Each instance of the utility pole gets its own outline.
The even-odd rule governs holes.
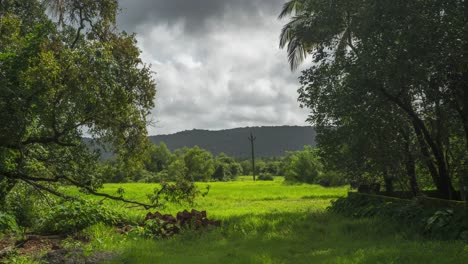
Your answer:
[[[250,137],[248,138],[251,143],[251,147],[252,163],[252,169],[253,177],[253,181],[256,181],[255,174],[255,166],[254,149],[254,142],[256,138],[256,137],[253,136],[252,133],[250,133]]]

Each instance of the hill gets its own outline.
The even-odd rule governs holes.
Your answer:
[[[184,131],[173,134],[165,135],[150,136],[150,141],[156,144],[164,142],[171,151],[180,148],[198,146],[211,152],[216,155],[222,152],[234,157],[243,158],[250,157],[251,150],[248,138],[251,132],[256,137],[255,144],[255,155],[258,157],[274,157],[284,155],[285,151],[294,151],[302,149],[304,145],[310,145],[315,146],[315,128],[307,126],[272,126],[270,127],[250,127],[238,128],[215,131],[194,129],[195,130]]]

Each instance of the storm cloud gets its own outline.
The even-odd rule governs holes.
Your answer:
[[[121,13],[118,18],[119,27],[125,31],[137,33],[138,45],[142,52],[143,61],[150,64],[156,73],[157,91],[156,106],[152,113],[153,124],[149,129],[150,134],[163,134],[196,128],[201,129],[221,129],[237,127],[269,125],[304,125],[307,117],[307,111],[299,108],[297,100],[298,76],[301,71],[291,72],[288,65],[286,52],[278,48],[280,30],[285,21],[279,21],[277,17],[285,0],[120,0]]]

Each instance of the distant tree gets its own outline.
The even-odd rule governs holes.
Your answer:
[[[244,175],[251,175],[252,173],[252,168],[251,161],[249,160],[244,160],[240,162],[241,168],[242,166],[242,171]]]
[[[243,170],[241,165],[239,163],[235,162],[236,163],[232,163],[229,165],[229,169],[232,178],[235,177],[239,176],[243,174]]]
[[[264,172],[268,173],[272,175],[280,175],[280,163],[281,162],[277,161],[270,160],[266,162],[266,166],[264,170]]]
[[[160,171],[168,169],[168,167],[173,158],[173,157],[170,151],[164,143],[161,143],[158,145],[151,144],[151,145],[148,150],[148,156],[146,160],[145,161],[145,166],[146,170],[156,173],[160,172]]]
[[[297,182],[314,183],[319,176],[321,172],[322,168],[319,158],[318,151],[309,146],[305,146],[302,151],[290,152],[287,153],[286,163],[285,170],[285,179],[289,181]]]
[[[257,159],[255,162],[255,166],[256,174],[258,174],[266,171],[264,170],[266,169],[267,163],[261,159]]]
[[[188,173],[188,169],[185,163],[184,159],[176,159],[169,165],[167,173],[169,178],[165,180],[187,179],[190,180]]]
[[[215,159],[215,170],[213,176],[214,179],[219,180],[231,180],[237,176],[241,175],[243,171],[242,167],[234,158],[230,157],[224,153],[220,153]]]
[[[187,149],[184,154],[183,157],[184,162],[187,169],[187,173],[188,179],[192,179],[194,181],[209,181],[214,172],[214,163],[213,158],[211,153],[196,146],[193,148]]]
[[[226,168],[225,164],[221,163],[220,164],[216,164],[214,173],[213,174],[212,178],[217,181],[223,181],[230,178],[230,174],[228,169]]]

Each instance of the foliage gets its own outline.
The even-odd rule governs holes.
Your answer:
[[[193,181],[209,181],[214,172],[214,164],[213,159],[211,153],[196,146],[193,148],[187,149],[183,156],[183,160],[187,169],[186,174],[187,178]]]
[[[213,180],[220,181],[224,181],[228,179],[229,179],[230,173],[228,167],[224,164],[220,163],[222,164],[217,164],[215,168],[216,168],[212,176]]]
[[[388,192],[392,192],[394,182],[399,182],[416,195],[420,190],[416,170],[420,168],[431,177],[433,186],[447,199],[457,198],[458,194],[455,189],[453,179],[458,179],[461,183],[468,158],[468,101],[466,97],[466,52],[467,40],[460,36],[466,35],[466,1],[435,0],[396,1],[350,1],[292,0],[285,3],[280,18],[291,16],[280,34],[280,47],[287,47],[291,68],[296,68],[307,56],[311,56],[313,63],[300,77],[299,99],[300,105],[311,110],[309,120],[317,129],[317,139],[325,165],[331,170],[339,170],[350,179],[359,181],[364,174],[373,175],[374,180],[384,182]]]
[[[291,181],[311,183],[315,182],[321,173],[322,168],[317,151],[313,149],[309,146],[305,146],[303,151],[291,152],[287,153],[287,157],[285,159],[285,178],[287,181]]]
[[[252,165],[251,160],[244,160],[240,162],[240,164],[242,168],[243,174],[246,175],[252,175]]]
[[[116,223],[123,217],[114,211],[104,206],[82,200],[75,200],[71,201],[64,201],[51,208],[50,212],[42,217],[41,222],[39,226],[39,230],[44,233],[52,233],[69,234],[77,232],[98,223],[103,223],[111,225]]]
[[[212,177],[215,180],[223,181],[232,180],[236,177],[242,174],[243,170],[242,166],[238,163],[231,157],[230,157],[223,153],[220,153],[215,159],[215,170]]]
[[[20,230],[15,220],[15,217],[11,215],[4,212],[0,211],[0,234],[15,233],[19,232]]]
[[[164,143],[161,143],[158,145],[151,144],[150,148],[148,150],[149,153],[146,161],[145,162],[145,169],[151,172],[156,173],[160,172],[164,170],[167,170],[169,165],[173,159],[173,157],[170,151]]]
[[[174,180],[179,178],[181,179],[185,179],[192,180],[188,178],[187,177],[188,168],[186,167],[184,159],[178,158],[180,159],[177,159],[170,164],[167,173],[168,177],[167,180]]]
[[[344,215],[358,218],[365,217],[378,217],[389,220],[390,219],[395,222],[415,230],[432,238],[445,239],[465,239],[464,235],[468,229],[468,222],[466,216],[467,212],[464,210],[443,209],[435,207],[424,207],[419,204],[417,200],[405,200],[394,198],[381,199],[377,197],[365,195],[352,195],[345,198],[341,198],[333,202],[329,210]]]
[[[274,178],[272,174],[267,172],[263,172],[262,174],[261,172],[257,178],[257,180],[264,181],[273,181],[274,179]]]
[[[281,166],[281,162],[279,161],[267,161],[266,164],[266,168],[265,166],[264,172],[269,173],[273,175],[283,175],[283,174]]]
[[[166,135],[157,135],[148,137],[155,144],[165,143],[171,152],[184,147],[191,148],[198,146],[210,152],[215,156],[224,153],[239,160],[248,160],[251,156],[251,149],[249,140],[247,139],[251,132],[258,140],[255,141],[255,154],[256,158],[272,158],[282,156],[285,150],[299,150],[305,145],[315,145],[315,127],[307,126],[255,126],[214,131],[198,129],[188,130]],[[244,172],[245,176],[250,173]]]
[[[113,151],[122,167],[129,170],[141,167],[140,157],[147,147],[147,117],[154,105],[155,83],[150,66],[143,63],[139,57],[141,52],[136,46],[136,36],[119,31],[116,26],[118,4],[116,0],[91,1],[61,1],[60,10],[50,4],[57,1],[19,0],[2,0],[0,15],[0,121],[0,204],[15,185],[21,182],[34,187],[35,191],[45,191],[61,197],[67,196],[57,188],[61,184],[78,186],[84,192],[100,195],[97,190],[103,182],[102,174],[98,173],[99,147]],[[90,142],[91,148],[83,140],[85,134],[94,138]],[[119,200],[132,202],[121,197],[112,197]]]
[[[50,205],[55,203],[55,199],[49,194],[36,192],[31,186],[24,184],[17,184],[9,193],[6,200],[5,210],[13,216],[14,216],[16,223],[23,228],[36,228],[40,219],[45,215],[49,209]]]
[[[337,171],[333,171],[329,170],[331,171],[326,171],[322,172],[316,180],[316,182],[322,186],[326,187],[335,186],[342,186],[346,185],[346,180],[343,174]]]

